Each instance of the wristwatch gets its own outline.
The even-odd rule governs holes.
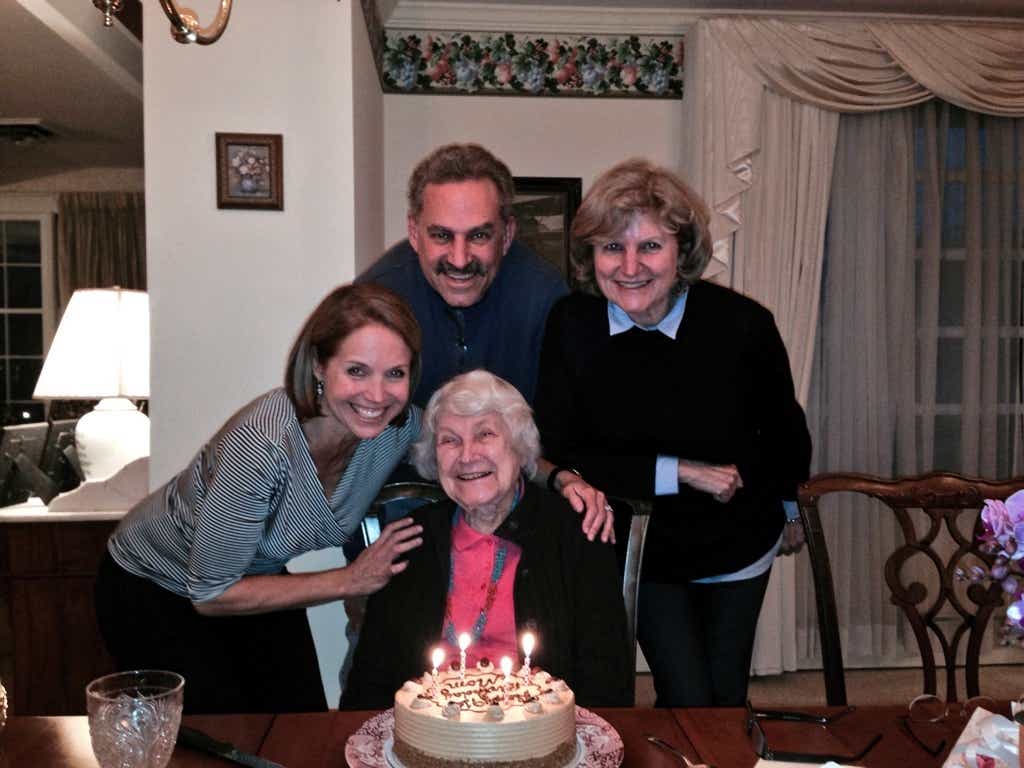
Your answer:
[[[574,474],[578,477],[582,478],[581,473],[576,469],[564,466],[554,466],[548,476],[547,481],[547,485],[548,489],[555,493],[560,493],[560,489],[556,485],[556,479],[559,473],[564,471]]]

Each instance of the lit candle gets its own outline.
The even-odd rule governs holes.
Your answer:
[[[529,676],[531,664],[531,655],[535,645],[535,640],[534,636],[530,631],[523,634],[521,641],[525,659],[521,674],[525,677]]]
[[[463,679],[465,675],[466,661],[466,651],[471,643],[471,636],[467,633],[461,633],[458,637],[458,643],[460,650],[460,679]]]
[[[503,699],[507,700],[509,691],[510,679],[513,664],[511,658],[507,656],[503,656],[500,661],[500,668],[504,676],[502,689],[503,693]]]
[[[432,695],[436,695],[438,683],[438,667],[443,663],[445,656],[444,650],[440,647],[436,647],[433,651],[431,656],[432,670],[431,675],[433,691],[432,690]]]

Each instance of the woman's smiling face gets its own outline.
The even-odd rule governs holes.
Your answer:
[[[675,234],[665,229],[650,212],[639,212],[633,216],[625,230],[615,237],[594,241],[593,250],[595,279],[602,294],[625,311],[635,323],[646,326],[656,325],[670,311],[672,290],[677,280],[678,244]]]
[[[335,419],[352,434],[362,440],[378,436],[407,404],[410,394],[411,351],[399,335],[390,329],[378,324],[369,324],[359,328],[343,339],[334,355],[327,360],[325,364],[316,366],[315,373],[324,383],[324,394],[320,405],[323,414]]]
[[[489,534],[500,525],[511,509],[511,503],[517,490],[521,467],[520,459],[513,448],[508,429],[503,419],[498,413],[490,412],[475,416],[459,416],[446,409],[440,413],[437,420],[435,448],[439,479],[445,493],[465,511],[468,524],[478,530]]]

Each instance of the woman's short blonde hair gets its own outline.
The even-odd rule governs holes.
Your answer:
[[[509,434],[512,447],[519,459],[522,470],[529,477],[535,474],[537,461],[540,455],[540,442],[539,433],[532,416],[532,410],[518,390],[508,382],[485,370],[475,370],[454,377],[434,393],[427,404],[419,437],[411,449],[413,464],[422,477],[433,480],[438,478],[435,443],[438,420],[445,411],[461,416],[479,416],[493,412],[501,417]]]
[[[675,234],[678,243],[677,278],[673,295],[699,280],[712,254],[712,245],[709,229],[710,216],[705,203],[678,175],[643,158],[633,158],[617,165],[604,172],[594,183],[583,200],[571,226],[572,251],[570,257],[577,288],[601,296],[594,275],[594,244],[621,236],[635,215],[645,213],[652,214],[664,229]]]

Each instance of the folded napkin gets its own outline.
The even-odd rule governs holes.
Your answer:
[[[994,714],[980,708],[974,712],[957,741],[942,768],[1024,768],[1024,762],[1021,755],[1021,725],[1003,716]],[[1018,709],[1014,705],[1014,715]]]

